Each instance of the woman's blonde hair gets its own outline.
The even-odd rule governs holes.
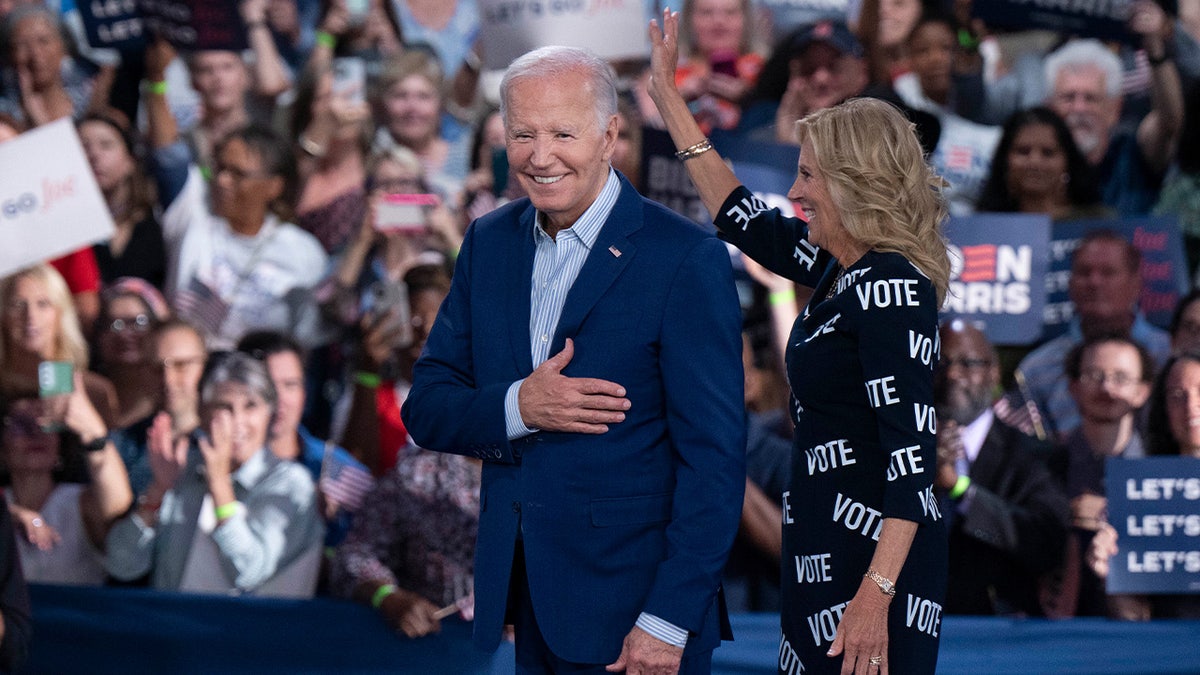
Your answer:
[[[32,279],[44,285],[51,301],[58,311],[59,316],[52,360],[71,361],[77,371],[88,369],[89,352],[69,288],[57,270],[48,264],[42,263],[16,272],[0,280],[0,305],[4,311],[4,329],[0,330],[0,371],[9,357],[8,330],[8,307],[17,282],[22,279]]]
[[[926,164],[914,127],[895,106],[877,99],[859,98],[809,114],[797,123],[798,136],[825,180],[844,227],[853,239],[873,250],[898,253],[904,256],[932,281],[940,307],[946,296],[951,266],[941,227],[948,214],[942,190],[946,182]]]

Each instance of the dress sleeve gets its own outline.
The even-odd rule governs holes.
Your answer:
[[[714,222],[721,238],[733,244],[748,256],[772,272],[805,286],[815,287],[832,257],[808,241],[808,228],[802,220],[783,215],[778,208],[772,208],[743,186],[739,186],[725,201]]]
[[[880,447],[887,454],[886,484],[883,503],[884,516],[924,523],[940,520],[941,514],[931,486],[936,472],[936,429],[933,394],[933,368],[938,359],[939,344],[936,294],[930,281],[902,257],[894,256],[895,264],[874,264],[846,292],[855,294],[853,321],[857,323],[859,357],[869,403],[875,411]]]

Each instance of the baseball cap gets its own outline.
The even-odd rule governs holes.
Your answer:
[[[793,54],[801,52],[811,44],[817,42],[822,42],[831,46],[840,52],[858,58],[864,57],[865,52],[861,44],[844,23],[839,21],[823,20],[814,23],[799,32],[793,40],[791,45]]]

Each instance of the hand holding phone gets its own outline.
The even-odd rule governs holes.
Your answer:
[[[39,398],[44,400],[43,414],[46,421],[42,425],[43,431],[54,432],[63,430],[68,396],[74,391],[74,375],[73,364],[68,361],[43,361],[38,364],[38,376]]]

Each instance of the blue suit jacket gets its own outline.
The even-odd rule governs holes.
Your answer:
[[[511,443],[506,439],[504,396],[511,383],[532,373],[529,325],[531,276],[534,254],[534,208],[524,198],[475,221],[466,234],[450,290],[414,371],[413,387],[402,409],[404,424],[419,446],[484,459],[480,522],[475,562],[475,642],[483,649],[495,648],[501,636],[515,542],[521,528],[534,610],[549,647],[561,658],[580,663],[612,663],[641,611],[646,611],[689,631],[689,653],[716,647],[724,618],[718,593],[721,571],[738,524],[743,496],[745,433],[739,309],[726,245],[658,204],[643,199],[623,177],[620,196],[567,298],[549,353],[556,354],[571,337],[576,351],[564,375],[601,378],[622,384],[632,405],[624,420],[601,435],[539,432]]]

